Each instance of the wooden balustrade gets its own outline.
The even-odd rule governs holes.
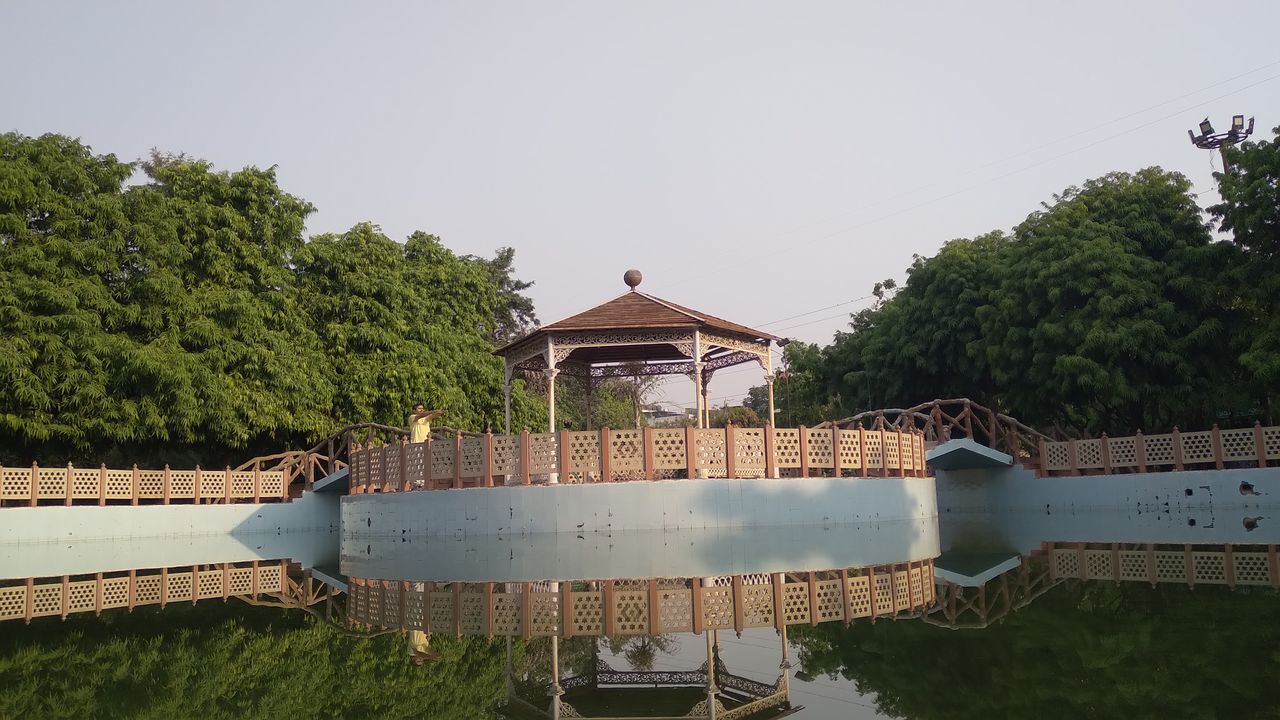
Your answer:
[[[172,504],[183,501],[196,504],[214,503],[288,501],[290,470],[262,470],[257,467],[243,470],[209,470],[198,467],[192,470],[173,470],[167,466],[159,470],[143,470],[135,466],[129,469],[109,469],[104,465],[97,468],[77,468],[70,464],[64,467],[46,468],[34,464],[29,467],[0,467],[0,504],[36,506],[42,501],[60,501],[63,505],[84,504]]]
[[[93,611],[99,615],[103,610],[151,605],[164,606],[172,602],[184,601],[193,603],[204,599],[287,592],[287,561],[272,561],[126,571],[79,576],[74,580],[69,576],[47,581],[28,578],[19,583],[0,587],[0,621],[22,619],[28,622],[37,617],[59,616],[65,619],[69,614]]]
[[[1042,476],[1123,473],[1199,469],[1224,469],[1228,467],[1266,467],[1280,463],[1280,427],[1265,427],[1256,422],[1253,427],[1224,430],[1215,425],[1208,431],[1184,432],[1177,428],[1166,434],[1145,434],[1138,432],[1134,436],[1110,437],[1104,433],[1100,438],[1057,442],[1041,441],[1038,474]]]
[[[486,434],[442,440],[357,447],[351,453],[351,485],[353,493],[489,487],[507,477],[510,484],[543,484],[556,475],[560,483],[606,482],[706,477],[752,478],[873,476],[924,477],[926,473],[924,433],[916,429],[760,428],[735,427],[712,429],[648,428],[577,432],[565,430],[554,433]]]
[[[853,621],[920,613],[933,606],[937,598],[932,559],[873,567],[796,573],[759,574],[698,578],[656,578],[528,583],[418,583],[351,578],[348,590],[347,621],[367,627],[464,635],[531,637],[557,635],[615,636],[726,630]]]

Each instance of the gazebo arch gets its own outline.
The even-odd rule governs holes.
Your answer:
[[[589,395],[591,381],[604,378],[661,375],[685,375],[694,382],[697,428],[709,426],[707,387],[715,371],[744,363],[759,362],[768,388],[769,405],[767,423],[773,423],[773,375],[770,348],[776,336],[674,303],[637,290],[643,276],[635,269],[623,274],[629,292],[575,315],[544,326],[494,351],[506,363],[504,380],[505,432],[511,433],[510,414],[511,384],[516,371],[544,373],[548,384],[548,432],[556,432],[555,383],[560,374],[587,378]]]

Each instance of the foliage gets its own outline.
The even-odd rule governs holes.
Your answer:
[[[26,626],[9,626],[0,638],[0,718],[154,718],[197,717],[214,719],[372,717],[481,718],[503,692],[504,646],[477,638],[433,638],[432,647],[442,658],[421,667],[411,663],[403,637],[393,634],[367,639],[349,637],[301,612],[252,607],[238,604],[137,610],[131,615],[112,610],[102,617],[45,618]]]
[[[917,621],[861,623],[845,628],[835,624],[793,629],[802,667],[808,675],[850,678],[861,693],[874,693],[879,712],[913,720],[1009,717],[1068,718],[1177,718],[1280,717],[1280,686],[1272,680],[1280,673],[1280,607],[1269,589],[1245,589],[1233,592],[1224,587],[1201,587],[1118,585],[1100,584],[1056,588],[999,623],[983,630],[947,630]]]
[[[490,260],[467,255],[466,260],[478,263],[488,272],[490,282],[498,289],[497,306],[494,314],[496,319],[491,335],[495,345],[505,344],[531,332],[537,327],[538,323],[532,299],[523,293],[533,286],[534,282],[517,280],[514,276],[514,248],[501,246]]]
[[[747,427],[756,428],[764,426],[761,417],[752,410],[744,406],[730,406],[719,408],[712,408],[710,415],[710,428],[723,428],[730,422],[738,427]]]
[[[367,420],[401,425],[412,403],[425,400],[446,410],[444,423],[477,429],[502,417],[502,365],[490,354],[492,337],[534,322],[524,283],[511,277],[513,253],[504,247],[494,259],[455,256],[435,237],[416,232],[400,245],[365,223],[345,233],[305,239],[304,224],[314,207],[279,188],[273,168],[217,172],[206,162],[157,153],[141,164],[123,163],[62,135],[31,138],[12,133],[0,136],[0,427],[0,463],[85,462],[219,465],[310,443],[344,424]],[[513,401],[517,423],[534,425],[545,410],[517,387]],[[138,170],[143,182],[125,185]]]
[[[1270,391],[1266,371],[1277,355],[1265,341],[1253,345],[1257,358],[1239,354],[1242,338],[1252,337],[1248,316],[1268,314],[1275,301],[1242,292],[1239,274],[1250,258],[1231,244],[1213,241],[1185,177],[1153,167],[1132,174],[1114,173],[1065,191],[1013,230],[948,242],[933,258],[916,258],[901,289],[890,297],[880,289],[877,305],[853,316],[850,328],[824,349],[793,342],[786,350],[791,387],[780,384],[798,423],[811,423],[880,407],[905,407],[936,398],[969,397],[1037,426],[1092,433],[1207,426],[1214,421],[1248,422]]]

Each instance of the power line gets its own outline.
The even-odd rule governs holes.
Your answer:
[[[759,327],[762,327],[802,317],[823,311],[865,300],[872,298],[875,295],[867,295],[861,297],[801,313],[765,323],[760,324]]]

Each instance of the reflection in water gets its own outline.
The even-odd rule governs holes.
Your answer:
[[[325,711],[326,716],[528,717],[773,717],[792,712],[807,717],[1038,717],[1255,716],[1279,708],[1280,574],[1274,536],[1188,508],[1203,521],[1191,526],[1173,509],[1166,513],[1059,515],[1020,513],[944,516],[939,529],[910,524],[868,528],[820,528],[783,534],[680,536],[649,556],[698,575],[604,577],[610,564],[641,568],[645,555],[617,538],[549,544],[533,538],[511,543],[510,558],[477,559],[469,542],[365,545],[335,553],[312,553],[301,563],[288,558],[119,570],[119,560],[102,560],[101,573],[11,578],[0,585],[0,717],[53,717],[70,708],[82,716],[188,716],[195,707],[209,716],[245,717]],[[555,580],[520,579],[522,567],[554,569]],[[821,562],[869,557],[887,561],[841,568]],[[245,679],[245,668],[254,668],[271,682]],[[94,570],[56,558],[63,571]],[[339,569],[386,573],[347,577]],[[476,541],[490,555],[492,540]]]

